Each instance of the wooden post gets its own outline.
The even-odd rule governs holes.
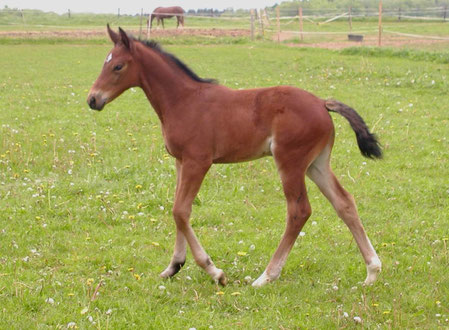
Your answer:
[[[70,20],[71,16],[71,12],[69,8],[68,10],[68,17]]]
[[[120,15],[120,8],[118,8],[118,14],[117,16],[119,19]]]
[[[443,21],[445,22],[446,21],[447,13],[447,4],[444,8]]]
[[[260,8],[258,11],[259,27],[259,35],[264,36],[264,25],[262,17],[262,11]]]
[[[299,7],[299,21],[300,37],[301,41],[303,41],[303,16],[302,7]]]
[[[147,24],[147,40],[150,39],[150,24],[151,14],[148,15]]]
[[[22,22],[25,27],[25,21],[23,9],[21,9],[20,12],[21,12]]]
[[[348,22],[349,24],[349,31],[352,32],[352,8],[350,5],[349,10]]]
[[[280,10],[278,5],[276,8],[277,25],[277,42],[280,43]]]
[[[399,7],[398,12],[398,21],[401,21],[401,7]]]
[[[382,41],[381,42],[382,34],[382,0],[380,0],[379,3],[379,15],[378,32],[378,46],[381,47]]]
[[[264,9],[264,20],[266,25],[269,26],[270,26],[270,23],[268,15],[266,9]]]
[[[250,11],[251,21],[250,23],[251,29],[250,28],[251,34],[251,41],[254,41],[254,9],[251,9]]]
[[[139,35],[139,39],[141,39],[142,31],[142,26],[143,12],[143,8],[141,8],[140,20]]]

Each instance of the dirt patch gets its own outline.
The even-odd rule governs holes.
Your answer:
[[[304,42],[287,42],[294,38],[299,39],[299,34],[293,34],[286,32],[281,32],[280,39],[282,41],[286,41],[288,46],[295,47],[307,47],[316,48],[337,49],[341,49],[351,47],[374,46],[378,46],[378,35],[365,35],[362,42],[349,41],[347,35],[337,35],[333,37],[333,41],[309,42],[310,38],[308,36],[304,36]],[[449,45],[449,40],[443,40],[420,38],[413,38],[389,34],[384,34],[382,37],[382,41],[381,45],[387,47],[401,48],[408,47],[419,48],[430,47],[433,45]],[[275,36],[275,37],[277,41],[277,36]]]
[[[17,38],[30,38],[34,39],[45,38],[65,38],[69,39],[71,38],[78,39],[89,38],[87,39],[107,37],[106,29],[99,29],[97,30],[63,30],[23,31],[0,31],[0,37]],[[185,28],[183,29],[171,29],[159,30],[155,29],[151,30],[150,35],[151,38],[156,37],[196,36],[209,37],[247,37],[250,35],[250,31],[242,29],[197,29]],[[125,30],[135,36],[139,36],[140,31],[132,29]],[[143,37],[147,37],[147,31],[145,27],[141,32]]]

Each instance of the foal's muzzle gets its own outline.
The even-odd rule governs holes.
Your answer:
[[[88,96],[87,102],[90,108],[94,110],[101,111],[104,107],[107,101],[100,96],[92,95],[92,94]]]

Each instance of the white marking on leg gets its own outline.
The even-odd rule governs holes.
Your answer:
[[[373,284],[376,280],[378,276],[378,275],[381,271],[382,265],[380,259],[376,256],[372,258],[369,264],[367,264],[367,276],[364,282],[364,285],[369,285]]]
[[[266,269],[260,276],[257,280],[255,280],[252,284],[253,287],[261,287],[273,281],[278,277],[274,278],[273,278],[267,274]]]

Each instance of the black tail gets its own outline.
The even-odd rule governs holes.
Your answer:
[[[325,106],[328,111],[336,112],[346,118],[350,124],[356,135],[357,142],[360,150],[363,156],[373,159],[376,158],[382,158],[382,151],[379,143],[375,135],[370,132],[364,121],[356,111],[350,107],[340,102],[333,100],[328,100],[325,102]]]

